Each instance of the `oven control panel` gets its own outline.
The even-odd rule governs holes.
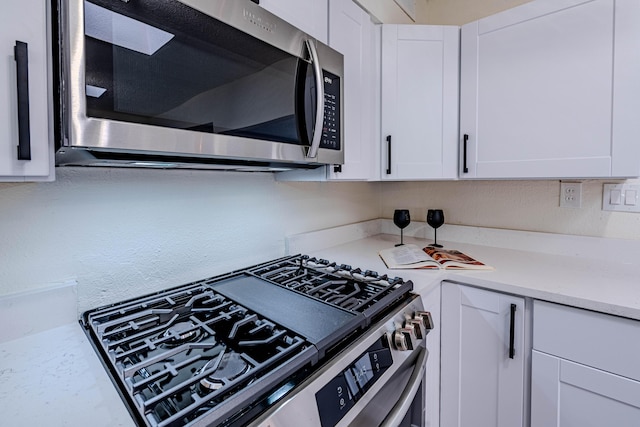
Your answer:
[[[365,393],[382,375],[393,363],[391,352],[386,334],[372,345],[351,364],[316,393],[316,400],[322,427],[335,426]]]
[[[320,147],[335,150],[340,150],[341,146],[340,130],[341,126],[340,91],[341,78],[323,69],[324,92],[325,96],[323,129]]]

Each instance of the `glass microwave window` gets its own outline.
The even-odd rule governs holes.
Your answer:
[[[85,67],[87,115],[93,117],[205,132],[308,145],[315,115],[315,92],[311,67],[304,61],[176,1],[141,0],[128,2],[85,1]],[[150,41],[139,42],[143,38]]]

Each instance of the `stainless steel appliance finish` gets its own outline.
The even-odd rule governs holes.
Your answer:
[[[430,315],[424,312],[421,299],[411,292],[412,283],[344,265],[299,255],[284,258],[147,296],[85,312],[81,322],[136,422],[139,426],[286,426],[293,413],[295,425],[315,425],[324,427],[338,425],[399,425],[415,400],[419,405],[417,426],[423,423],[423,398],[420,393],[426,358],[425,338],[432,325]]]
[[[343,61],[342,55],[263,9],[249,0],[176,0],[123,2],[119,0],[60,0],[59,47],[61,91],[61,133],[55,160],[58,165],[79,165],[256,170],[278,170],[298,167],[311,168],[326,164],[342,164],[344,157],[342,130]],[[136,40],[149,38],[140,48]]]
[[[398,329],[417,313],[424,313],[421,300],[417,298],[373,327],[369,331],[299,386],[290,397],[273,406],[256,421],[249,425],[253,427],[294,427],[303,426],[339,427],[404,426],[408,427],[425,426],[425,397],[424,393],[425,369],[428,351],[424,345],[431,319],[414,326],[421,329],[424,334],[418,339],[412,330],[404,332],[412,349],[401,350],[393,345],[387,348],[381,345],[381,340],[391,339],[399,333]]]

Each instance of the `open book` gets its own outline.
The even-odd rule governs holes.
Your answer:
[[[389,269],[454,269],[477,270],[493,270],[494,268],[474,259],[467,255],[461,252],[456,250],[428,247],[422,249],[415,245],[411,244],[380,250],[379,255]]]

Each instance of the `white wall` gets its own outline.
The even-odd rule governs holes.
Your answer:
[[[560,182],[552,180],[548,181],[508,181],[436,182],[426,183],[416,182],[394,183],[383,183],[381,187],[382,214],[383,218],[392,218],[394,209],[405,208],[410,210],[412,219],[425,222],[428,208],[439,208],[444,210],[446,223],[452,224],[590,236],[640,240],[640,213],[606,212],[601,210],[603,183],[616,181],[588,180],[583,182],[582,189],[583,193],[582,209],[559,208]],[[439,237],[446,240],[446,236],[439,233]]]
[[[284,239],[286,235],[341,225],[380,217],[376,183],[279,183],[269,174],[194,171],[79,168],[57,168],[54,183],[0,184],[0,295],[37,288],[69,279],[77,279],[80,310],[219,274],[284,255]]]

